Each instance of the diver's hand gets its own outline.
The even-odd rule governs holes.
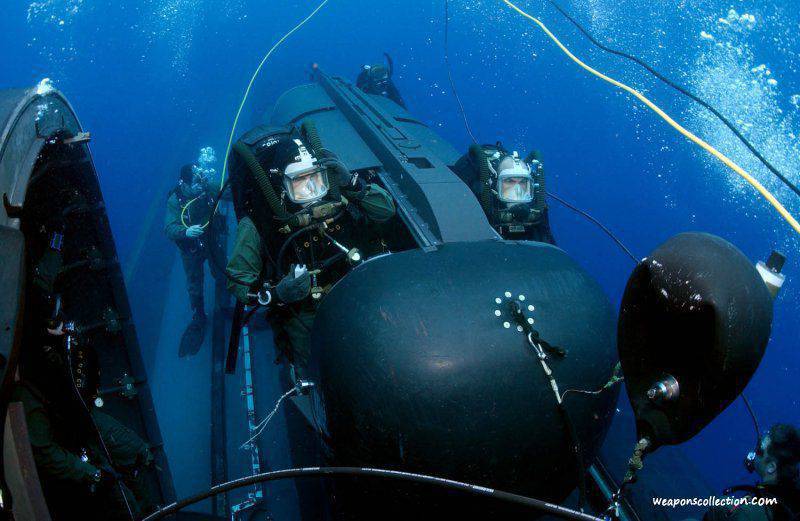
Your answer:
[[[324,167],[328,171],[329,182],[334,183],[334,182],[338,183],[340,187],[345,187],[349,186],[352,180],[352,174],[343,162],[337,158],[335,154],[325,149],[323,149],[320,155],[319,162],[320,166]]]
[[[311,284],[311,276],[307,269],[304,265],[292,265],[288,274],[279,282],[275,288],[276,295],[283,303],[293,303],[301,301],[310,294]]]
[[[199,225],[194,225],[187,228],[185,232],[186,237],[193,239],[199,237],[204,233],[204,229]]]

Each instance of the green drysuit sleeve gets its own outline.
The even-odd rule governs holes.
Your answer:
[[[185,231],[186,229],[181,222],[181,206],[174,192],[168,199],[165,219],[164,232],[169,239],[173,241],[178,242],[186,239]]]
[[[73,481],[82,483],[91,481],[98,469],[89,463],[81,460],[79,456],[65,450],[53,440],[50,421],[42,408],[27,413],[27,420],[30,440],[34,457],[40,477],[46,478]]]
[[[354,197],[353,201],[357,206],[363,210],[367,218],[376,223],[384,223],[393,217],[396,212],[395,204],[390,194],[384,189],[378,185],[374,184],[367,184],[362,193]],[[346,192],[344,196],[349,196]]]
[[[228,289],[239,302],[246,304],[249,300],[247,294],[250,290],[250,286],[260,278],[263,267],[263,249],[261,237],[250,217],[244,217],[239,221],[236,239],[227,267],[227,272],[236,282],[229,278],[227,284]]]

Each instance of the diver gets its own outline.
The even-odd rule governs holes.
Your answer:
[[[184,165],[181,170],[177,186],[169,192],[164,231],[168,238],[175,242],[179,249],[186,276],[186,281],[193,317],[182,336],[179,351],[179,357],[197,354],[204,340],[207,319],[205,311],[204,294],[204,265],[207,260],[211,273],[217,284],[223,284],[224,278],[222,268],[225,264],[224,247],[220,238],[225,234],[225,222],[221,215],[215,212],[216,195],[210,187],[216,171],[210,166],[214,159],[213,149],[207,147],[202,149],[198,162]]]
[[[228,287],[241,305],[269,304],[268,315],[278,349],[291,365],[295,378],[301,376],[309,358],[310,329],[318,306],[327,291],[355,265],[371,255],[385,252],[386,248],[381,238],[382,227],[395,215],[394,201],[384,189],[367,178],[370,174],[353,173],[331,152],[323,148],[312,123],[306,122],[300,129],[292,127],[257,127],[243,136],[234,146],[230,166],[233,201],[239,221],[235,245],[228,264]]]
[[[387,53],[383,53],[387,61],[387,65],[377,64],[372,65],[366,64],[363,67],[356,80],[356,87],[368,94],[374,94],[383,96],[393,101],[402,107],[407,109],[406,105],[392,79],[394,69],[391,57]]]
[[[12,400],[23,404],[31,449],[51,517],[56,520],[79,519],[130,519],[131,514],[136,518],[155,509],[157,504],[146,484],[145,473],[153,464],[153,457],[149,446],[134,432],[107,414],[100,411],[98,405],[102,403],[98,398],[99,372],[93,351],[63,320],[54,325],[49,319],[46,325],[27,337],[29,342],[20,359],[19,366],[20,380],[15,384]]]
[[[726,495],[737,492],[744,492],[747,499],[773,499],[778,501],[771,505],[757,505],[749,504],[730,507],[713,507],[704,516],[705,521],[735,520],[760,521],[790,521],[800,517],[800,470],[797,466],[800,462],[800,432],[796,427],[785,424],[775,424],[759,442],[755,450],[748,454],[745,460],[745,465],[748,471],[757,473],[761,479],[760,483],[754,486],[746,485],[731,487],[725,491]]]
[[[460,158],[451,169],[469,186],[478,199],[490,223],[504,239],[537,241],[555,245],[555,240],[550,229],[548,207],[545,198],[545,174],[540,153],[536,151],[532,152],[522,161],[517,152],[509,153],[499,142],[494,145],[472,145],[466,154]]]

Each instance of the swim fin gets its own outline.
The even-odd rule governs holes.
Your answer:
[[[203,314],[195,313],[190,323],[184,332],[181,339],[179,351],[179,357],[193,356],[199,352],[204,340],[206,325],[206,316]]]

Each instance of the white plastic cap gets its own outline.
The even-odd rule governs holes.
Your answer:
[[[786,279],[785,275],[770,270],[763,261],[758,261],[756,265],[756,269],[764,281],[773,297],[774,298],[782,287]]]

